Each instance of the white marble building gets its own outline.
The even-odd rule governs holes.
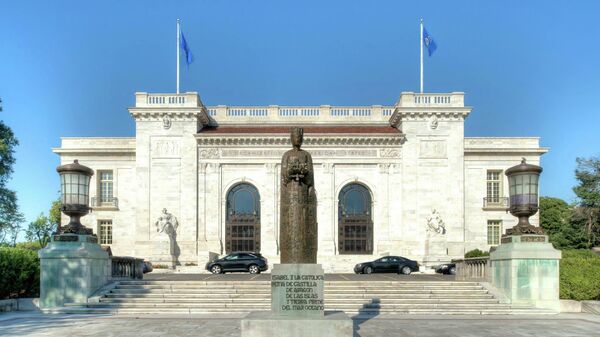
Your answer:
[[[261,107],[219,106],[205,107],[196,93],[188,92],[180,95],[136,93],[135,105],[128,110],[136,122],[136,135],[132,138],[62,138],[61,147],[53,149],[65,164],[75,159],[95,170],[91,191],[93,212],[82,219],[83,224],[94,229],[103,243],[110,244],[114,254],[142,257],[157,263],[170,261],[168,235],[157,231],[156,222],[164,208],[177,219],[178,260],[182,265],[203,264],[215,253],[221,255],[233,250],[258,250],[273,263],[278,263],[279,174],[281,155],[290,147],[289,126],[305,127],[304,148],[313,155],[318,206],[319,247],[318,260],[327,271],[351,271],[354,263],[373,259],[383,255],[401,255],[429,265],[459,257],[473,248],[485,250],[498,243],[501,234],[517,220],[505,212],[508,189],[504,170],[519,163],[522,157],[536,165],[547,149],[539,146],[539,138],[464,138],[464,122],[472,108],[464,106],[464,93],[432,94],[402,93],[395,106],[265,106]],[[531,219],[534,225],[539,221],[536,216]]]

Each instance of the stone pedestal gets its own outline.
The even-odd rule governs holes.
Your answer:
[[[306,337],[353,336],[353,322],[344,312],[324,312],[324,272],[321,264],[274,264],[271,275],[271,312],[253,312],[243,319],[241,323],[242,337],[299,336]]]
[[[241,321],[241,337],[341,337],[346,336],[351,337],[353,334],[353,321],[343,312],[326,312],[323,316],[307,318],[298,318],[282,315],[275,315],[269,312],[252,312]]]
[[[548,237],[544,235],[515,235],[502,238],[502,243],[490,256],[492,280],[492,284],[508,298],[512,304],[532,305],[539,308],[546,308],[560,311],[559,290],[559,261],[561,257],[561,252],[555,249],[548,241]]]
[[[53,236],[48,246],[37,253],[40,259],[40,308],[62,307],[65,303],[86,303],[89,296],[106,284],[110,276],[110,262],[108,253],[102,250],[95,236],[87,235],[64,234]]]

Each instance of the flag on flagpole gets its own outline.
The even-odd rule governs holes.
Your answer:
[[[431,35],[427,32],[427,31],[423,26],[423,43],[426,48],[427,48],[429,57],[431,57],[431,56],[437,48],[437,46]]]
[[[189,66],[194,60],[193,54],[192,53],[186,40],[182,31],[180,29],[180,47],[183,51],[185,53],[185,57],[186,65]]]

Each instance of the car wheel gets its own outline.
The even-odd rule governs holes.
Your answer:
[[[363,271],[364,274],[371,274],[373,270],[372,271],[372,267],[368,266],[364,268]]]
[[[250,274],[259,274],[260,272],[260,270],[258,266],[254,264],[249,266],[248,270]]]
[[[412,269],[411,271],[410,267],[406,266],[405,266],[401,268],[401,273],[405,275],[407,275],[411,274]]]
[[[211,267],[211,272],[214,274],[220,274],[222,273],[222,269],[221,266],[217,265],[215,265]]]
[[[456,269],[457,268],[453,267],[449,269],[448,273],[451,275],[456,275]]]

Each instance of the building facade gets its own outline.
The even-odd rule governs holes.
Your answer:
[[[281,155],[291,147],[289,132],[292,125],[305,128],[303,149],[313,154],[317,200],[318,260],[327,271],[351,272],[354,264],[386,255],[401,255],[431,265],[463,256],[465,252],[477,248],[484,250],[498,244],[502,233],[517,222],[506,212],[508,191],[505,170],[526,158],[529,163],[540,165],[540,156],[548,150],[539,146],[539,138],[464,138],[464,122],[471,110],[464,102],[464,93],[422,94],[404,92],[394,106],[251,106],[204,106],[196,92],[178,94],[136,93],[136,103],[128,110],[136,123],[136,135],[131,138],[62,138],[60,147],[53,149],[65,164],[76,159],[96,172],[90,189],[92,213],[81,219],[83,224],[94,230],[102,244],[110,245],[114,254],[142,257],[157,263],[170,261],[173,253],[181,265],[203,265],[212,257],[234,251],[258,251],[273,263],[277,263],[279,254],[279,180]],[[176,236],[171,238],[160,229],[163,214],[172,215]],[[530,220],[537,225],[538,216]]]

